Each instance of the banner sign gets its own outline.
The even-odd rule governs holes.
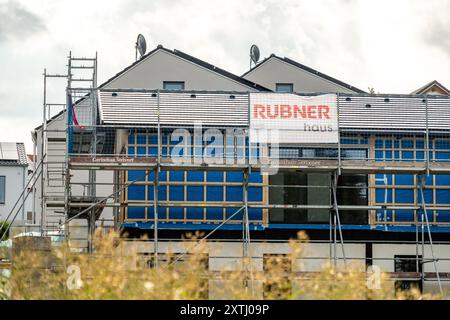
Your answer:
[[[322,143],[327,144],[338,143],[339,136],[338,132],[337,97],[335,94],[329,94],[314,96],[301,96],[293,94],[265,93],[250,93],[250,143],[304,143],[308,144],[317,143]]]

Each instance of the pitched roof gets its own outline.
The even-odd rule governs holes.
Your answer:
[[[243,77],[250,73],[268,61],[272,58],[276,58],[287,63],[292,65],[307,72],[334,83],[340,86],[348,89],[356,93],[368,93],[351,85],[350,85],[330,76],[320,72],[314,69],[300,63],[291,59],[286,57],[282,58],[274,54],[272,54],[243,74],[242,77]]]
[[[121,71],[115,75],[99,86],[99,88],[102,88],[112,81],[116,79],[134,67],[142,62],[157,51],[161,50],[179,57],[183,59],[191,62],[230,79],[238,82],[250,88],[253,88],[260,91],[273,91],[269,89],[255,83],[211,64],[181,51],[176,49],[172,50],[165,48],[161,45],[158,45],[157,47],[143,56],[138,60]]]
[[[430,89],[434,86],[435,86],[439,87],[442,91],[446,92],[447,95],[450,95],[450,90],[448,89],[436,80],[434,80],[421,87],[412,92],[412,94],[424,94]]]
[[[220,68],[202,60],[176,49],[172,50],[165,48],[161,45],[158,45],[156,48],[147,53],[138,60],[133,63],[122,70],[98,86],[99,89],[103,88],[111,82],[119,77],[137,65],[141,63],[147,58],[159,50],[161,50],[174,55],[198,65],[209,70],[219,74],[230,79],[238,82],[250,88],[253,88],[260,91],[273,91],[255,83],[251,81]],[[49,119],[48,123],[56,118],[61,115],[64,111],[60,111],[60,112]],[[40,125],[34,129],[39,130],[42,125]],[[75,104],[79,102],[78,100]]]
[[[27,156],[25,151],[25,147],[24,143],[20,143],[0,142],[0,165],[5,166],[27,166],[28,164]]]

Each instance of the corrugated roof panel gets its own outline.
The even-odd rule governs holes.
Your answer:
[[[165,125],[182,125],[193,124],[199,121],[202,125],[213,126],[248,126],[248,95],[243,93],[241,94],[233,94],[234,98],[230,98],[230,94],[206,93],[196,93],[194,98],[191,93],[182,92],[178,93],[172,92],[162,92],[159,99],[160,124]],[[153,97],[151,92],[102,92],[100,94],[101,120],[106,124],[122,124],[126,123],[139,124],[158,124],[158,96]]]
[[[429,98],[427,103],[422,96],[406,96],[394,95],[390,96],[346,95],[341,94],[339,100],[339,123],[341,128],[381,129],[404,130],[424,130],[427,125],[426,110],[428,106],[428,125],[430,129],[443,130],[450,130],[450,98]],[[189,125],[199,122],[208,126],[248,126],[248,111],[249,97],[247,93],[179,92],[160,92],[160,124],[165,125],[174,125],[178,126]],[[104,124],[127,124],[154,125],[158,123],[158,97],[155,93],[121,90],[115,93],[110,90],[99,92],[100,117]]]
[[[204,125],[217,126],[248,126],[248,94],[235,94],[233,100],[230,95],[209,93],[205,94],[204,93],[196,94],[191,97],[192,93],[160,93],[161,124],[175,124],[177,125],[191,123],[200,122]]]
[[[116,92],[100,91],[99,95],[100,115],[102,121],[106,124],[125,124],[129,123],[138,124],[157,124],[158,119],[157,112],[157,97],[152,97],[152,93],[134,92]]]
[[[428,99],[428,110],[429,114],[428,118],[429,128],[434,129],[450,129],[450,99]]]
[[[397,129],[422,129],[426,128],[426,121],[425,104],[420,98],[398,97],[393,97],[389,98],[385,97],[355,96],[340,96],[339,102],[340,128],[362,128]]]

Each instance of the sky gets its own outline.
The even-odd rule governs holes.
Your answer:
[[[57,0],[0,0],[0,142],[24,142],[28,153],[32,153],[31,131],[42,123],[43,83],[42,74],[45,67],[51,73],[66,73],[67,54],[71,51],[76,56],[93,56],[98,53],[98,81],[102,83],[134,61],[136,36],[141,33],[146,37],[148,51],[160,44],[170,49],[178,49],[239,75],[249,69],[248,51],[253,43],[259,45],[262,59],[273,53],[290,58],[364,90],[371,88],[380,93],[408,93],[435,79],[450,88],[450,0],[255,0],[251,1],[239,0],[220,1],[212,0],[111,0],[105,1],[79,0],[75,1]],[[64,103],[65,81],[60,79],[49,81],[47,103]]]

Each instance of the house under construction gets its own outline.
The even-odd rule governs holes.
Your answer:
[[[86,248],[92,250],[90,236],[97,224],[110,225],[128,235],[130,245],[138,243],[143,257],[151,267],[164,262],[164,254],[169,247],[182,258],[185,254],[181,239],[188,232],[201,231],[208,240],[209,271],[221,270],[225,267],[239,267],[243,257],[252,257],[254,271],[262,271],[269,256],[289,254],[288,241],[303,229],[311,239],[298,272],[315,272],[328,260],[341,267],[350,262],[359,264],[362,271],[372,264],[391,274],[396,290],[416,286],[426,292],[448,291],[450,268],[450,96],[423,91],[408,95],[372,95],[290,59],[271,55],[240,77],[183,52],[159,46],[101,85],[97,84],[97,58],[79,58],[69,55],[67,72],[62,74],[44,74],[44,88],[57,77],[67,81],[66,103],[52,105],[44,92],[43,123],[33,133],[37,155],[35,177],[30,180],[36,205],[35,214],[43,234],[62,232],[73,243],[81,243],[82,232],[76,231],[82,220],[86,226]],[[146,234],[149,241],[137,241]],[[277,131],[277,140],[269,134]],[[50,112],[60,107],[60,113]]]

